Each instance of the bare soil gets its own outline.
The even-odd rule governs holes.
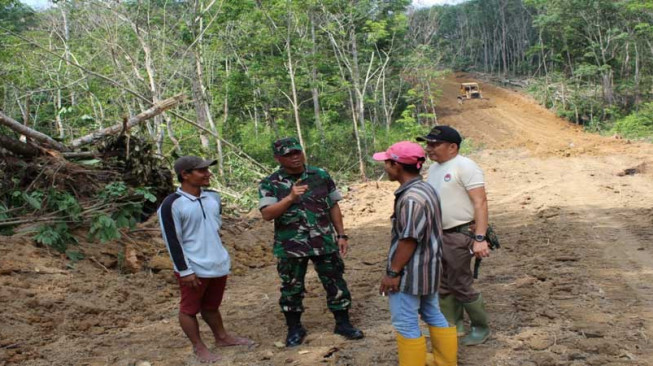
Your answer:
[[[439,113],[440,123],[454,125],[479,148],[470,156],[485,169],[491,216],[503,246],[484,262],[477,285],[485,296],[493,330],[492,339],[480,346],[459,349],[459,365],[653,365],[653,218],[653,146],[623,139],[587,134],[518,93],[481,83],[485,100],[456,103],[457,83],[475,80],[461,73],[445,80]],[[176,322],[178,291],[164,245],[158,237],[157,222],[148,222],[122,242],[103,245],[82,243],[85,259],[75,264],[20,235],[0,238],[0,365],[195,365],[191,349]],[[304,322],[310,333],[304,345],[289,350],[275,346],[286,336],[283,318],[278,308],[278,281],[271,251],[272,225],[259,219],[256,215],[226,222],[223,236],[235,262],[222,309],[227,328],[256,340],[257,346],[213,349],[223,357],[219,365],[397,365],[396,348],[386,299],[377,293],[389,240],[392,193],[397,185],[390,182],[371,182],[350,187],[342,204],[352,248],[346,259],[346,274],[353,297],[352,319],[368,335],[361,341],[346,341],[332,333],[334,320],[326,309],[323,290],[314,272],[308,274]],[[210,340],[210,330],[203,325],[203,337]]]

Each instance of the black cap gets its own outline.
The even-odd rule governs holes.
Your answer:
[[[208,167],[217,164],[217,160],[205,160],[195,156],[184,156],[177,159],[174,164],[174,169],[176,174],[178,175],[185,171],[196,169],[200,169]]]
[[[417,141],[424,142],[430,142],[443,141],[457,144],[458,146],[462,142],[462,138],[456,129],[446,125],[442,125],[433,127],[429,133],[425,136],[421,136],[416,138]]]

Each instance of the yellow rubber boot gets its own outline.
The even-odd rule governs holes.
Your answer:
[[[426,342],[424,336],[419,337],[421,338],[409,339],[397,334],[397,338],[399,366],[424,366],[426,362]]]
[[[436,366],[434,357],[432,353],[427,353],[426,356],[426,361],[425,366]]]
[[[457,362],[458,340],[456,327],[449,327],[445,328],[429,326],[429,330],[433,353],[433,364],[427,366],[457,366]]]

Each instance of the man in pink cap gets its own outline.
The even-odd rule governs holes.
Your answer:
[[[441,269],[441,244],[442,228],[439,198],[433,187],[421,179],[420,171],[425,159],[424,151],[420,144],[404,141],[393,144],[386,151],[374,154],[372,159],[385,162],[384,169],[391,181],[398,181],[401,185],[395,192],[394,212],[392,218],[392,235],[385,275],[381,281],[380,294],[388,295],[392,324],[396,331],[400,366],[422,366],[426,364],[426,341],[420,330],[418,318],[420,314],[429,327],[435,365],[457,365],[457,339],[455,327],[450,327],[439,308],[438,299],[438,288]]]

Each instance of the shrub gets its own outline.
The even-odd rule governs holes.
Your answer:
[[[621,134],[626,137],[637,138],[649,138],[653,137],[653,102],[650,102],[643,105],[641,109],[617,121],[613,129],[614,132]]]

